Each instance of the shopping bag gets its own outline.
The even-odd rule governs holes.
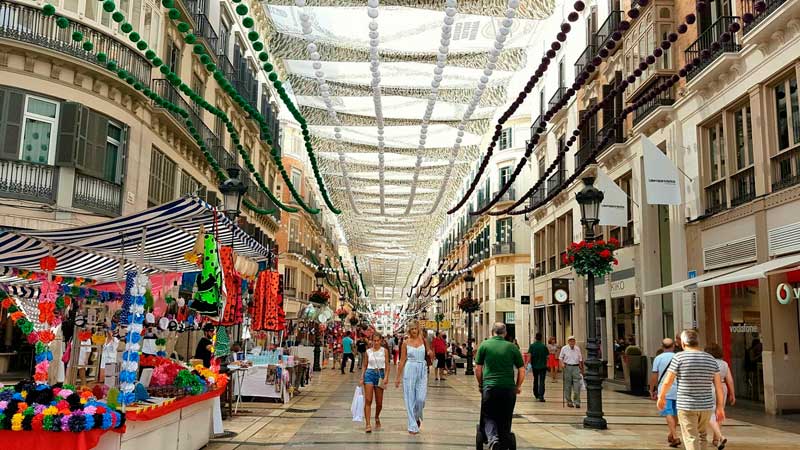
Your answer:
[[[586,387],[585,380],[583,376],[581,376],[580,383],[580,387],[581,391],[586,391],[587,388]]]
[[[354,422],[364,422],[364,397],[362,388],[357,385],[354,395],[351,407],[351,411],[353,418]]]

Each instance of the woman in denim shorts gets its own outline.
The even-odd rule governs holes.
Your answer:
[[[360,384],[364,387],[365,395],[365,409],[364,413],[366,428],[366,433],[371,433],[372,429],[370,421],[371,417],[371,408],[373,393],[376,400],[375,421],[375,430],[381,429],[380,415],[382,408],[384,389],[388,382],[390,365],[387,365],[387,359],[388,351],[383,345],[383,337],[376,332],[371,339],[371,346],[367,350],[366,354],[367,364],[363,364],[362,376]]]

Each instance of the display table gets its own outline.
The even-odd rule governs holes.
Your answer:
[[[107,437],[111,441],[119,439],[124,430],[123,428],[114,430],[105,430],[95,429],[79,433],[63,432],[54,432],[16,431],[4,430],[0,431],[0,448],[7,450],[25,450],[46,449],[69,450],[87,450],[95,448],[101,440]]]
[[[233,378],[234,386],[234,394],[238,397],[249,397],[274,398],[288,401],[288,396],[284,396],[285,391],[284,387],[284,383],[280,383],[278,379],[272,380],[268,379],[268,375],[279,366],[269,365],[254,365],[246,369],[246,372]]]
[[[196,396],[188,396],[174,401],[164,406],[146,409],[130,410],[126,412],[126,430],[124,434],[110,433],[101,436],[96,449],[101,450],[137,450],[141,449],[174,450],[196,450],[208,444],[211,434],[212,408],[216,398],[224,392],[224,388]]]

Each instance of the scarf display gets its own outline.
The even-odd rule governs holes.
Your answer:
[[[252,314],[252,330],[257,331],[282,331],[286,328],[285,313],[283,307],[283,300],[281,290],[281,276],[278,272],[270,271],[262,271],[259,275],[256,284],[254,292]]]

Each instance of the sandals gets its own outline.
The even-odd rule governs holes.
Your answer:
[[[719,450],[723,450],[725,447],[727,443],[727,438],[723,437],[719,440],[713,440],[712,442],[712,446]]]
[[[381,429],[381,421],[376,419],[375,428],[376,431]]]
[[[679,438],[675,438],[671,435],[669,435],[667,441],[668,439],[669,446],[672,448],[678,448],[680,447],[682,443],[680,439]]]
[[[367,425],[365,431],[365,433],[371,433],[372,431],[372,427],[369,425]]]

